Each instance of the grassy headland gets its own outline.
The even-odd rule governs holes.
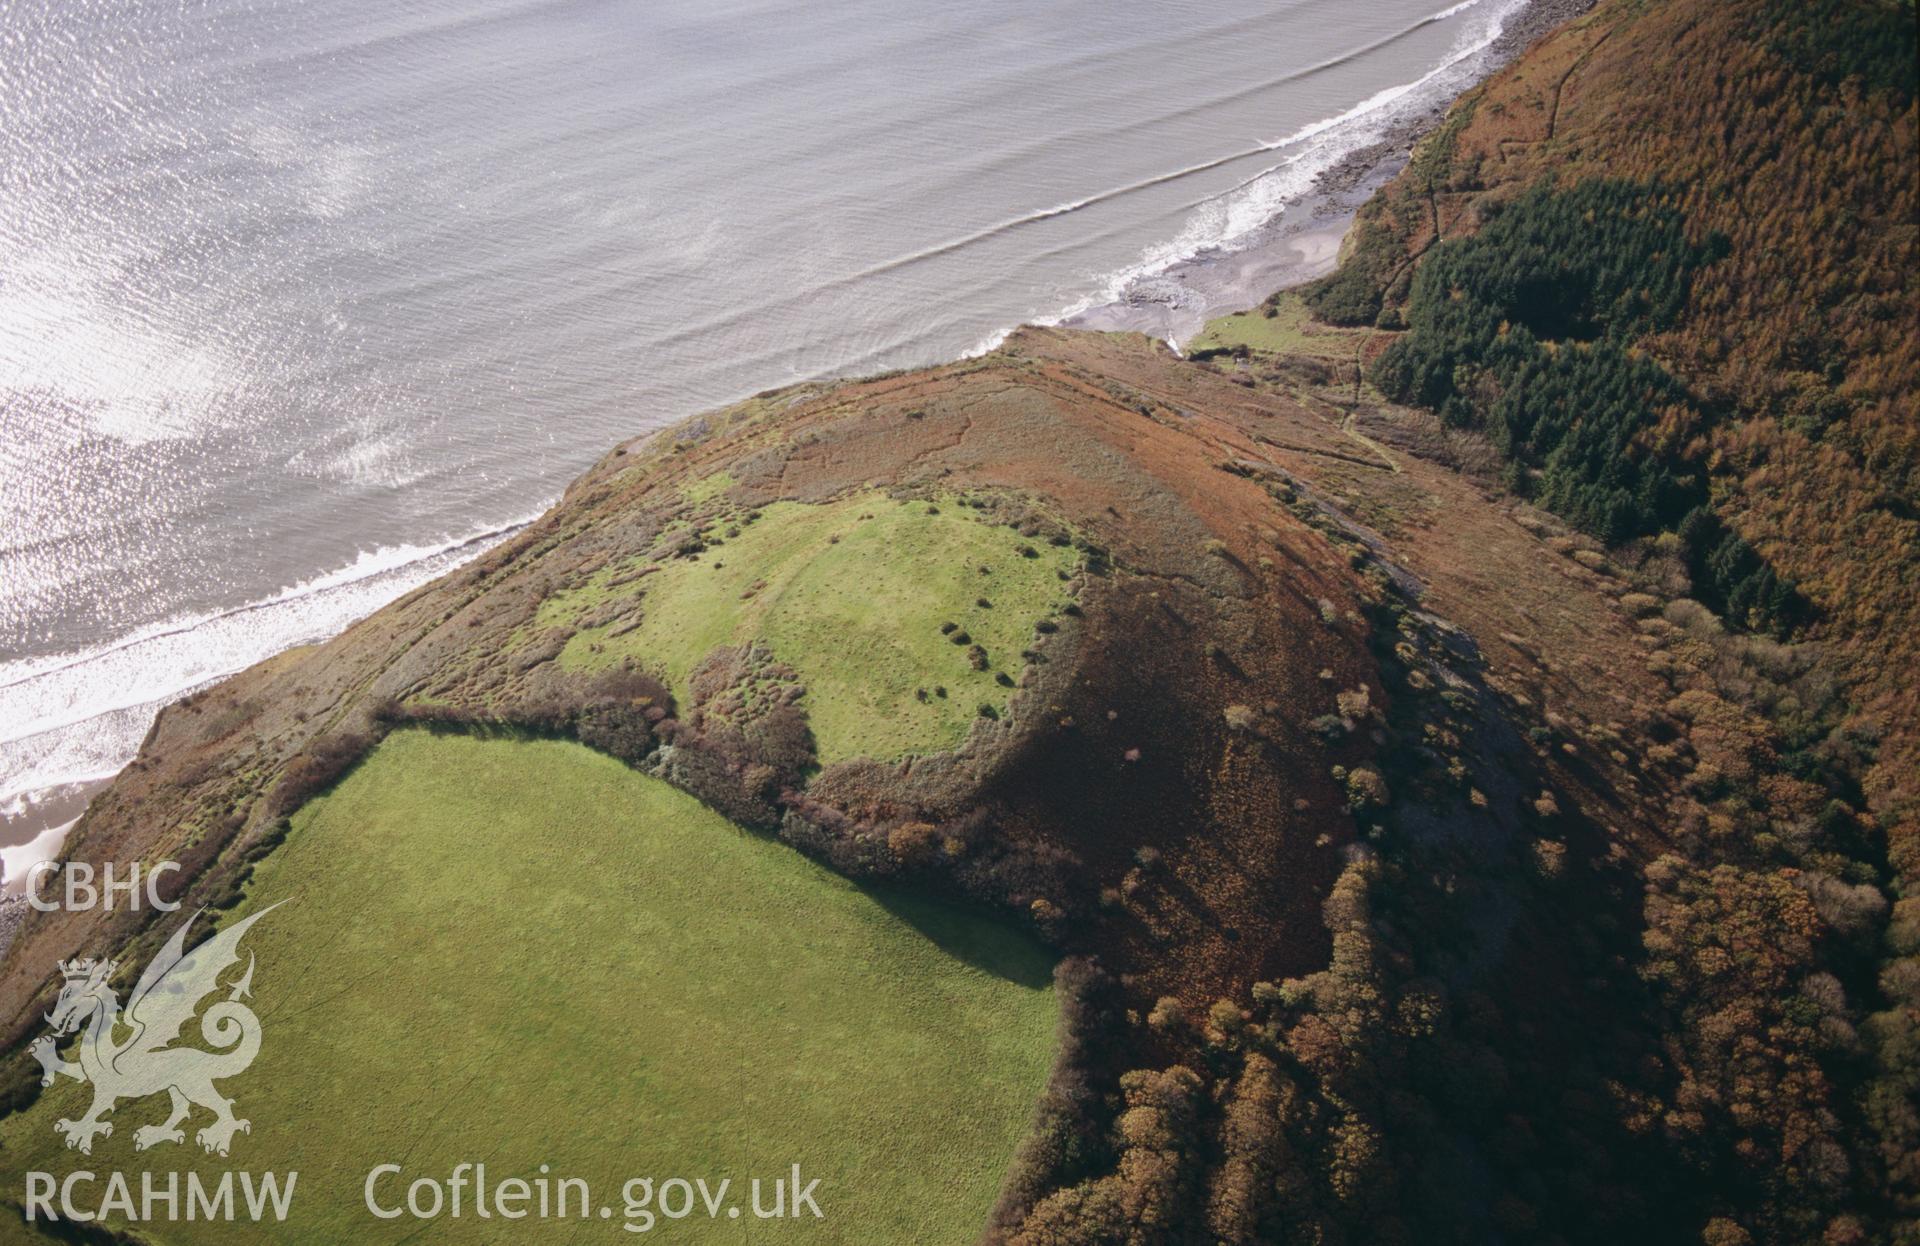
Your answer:
[[[190,897],[218,904],[262,858],[262,899],[384,752],[276,849],[283,815],[413,718],[572,735],[855,877],[962,891],[1029,920],[1072,961],[1062,978],[1063,1052],[986,1237],[1004,1245],[1540,1241],[1592,1246],[1844,1246],[1920,1240],[1920,847],[1916,619],[1914,101],[1912,4],[1606,0],[1468,96],[1366,213],[1340,275],[1304,298],[1334,326],[1308,323],[1296,294],[1214,329],[1225,358],[1177,358],[1143,336],[1025,329],[979,360],[761,397],[615,449],[526,533],[324,645],[244,673],[163,713],[139,758],[75,829],[77,860],[181,859]],[[59,957],[153,942],[133,921],[51,912],[24,923],[0,975],[18,1088]],[[474,872],[523,871],[526,844],[595,862],[611,841],[573,828],[513,838],[580,784],[563,765],[510,770],[509,834],[443,828],[416,850]],[[628,916],[614,944],[551,940],[613,905],[515,876],[481,896],[536,913],[507,943],[474,920],[476,949],[518,984],[527,944],[590,963],[647,949],[657,932]],[[828,1041],[870,1038],[927,995],[913,974],[787,1014]],[[971,541],[1031,544],[1031,590],[967,586]],[[359,987],[431,1014],[435,994],[399,959]],[[375,888],[430,895],[404,844],[373,853]],[[609,1098],[652,1066],[577,1038]],[[1005,702],[989,728],[946,675],[960,659]],[[685,909],[728,939],[739,905],[706,882]],[[883,1044],[853,1054],[868,1076],[921,1052]],[[914,1096],[877,1084],[884,1104],[944,1103],[945,1073]],[[911,1117],[884,1139],[917,1165],[927,1158]],[[807,1122],[877,1150],[857,1115]],[[377,1051],[430,1049],[439,1015]],[[378,1084],[395,1057],[361,1051],[352,1075]],[[366,921],[366,883],[321,938]],[[313,1120],[337,1106],[318,1092],[275,1119]],[[1773,610],[1775,584],[1791,582],[1810,613]],[[476,1121],[456,1102],[442,1117],[455,1144]],[[326,852],[366,878],[344,834]],[[489,1113],[540,1101],[527,1081]],[[379,946],[411,948],[432,913]],[[1063,539],[1082,561],[1048,569]]]
[[[1064,579],[1080,560],[1073,549],[1030,540],[1012,529],[981,522],[956,500],[943,505],[866,493],[824,504],[778,502],[726,526],[732,534],[637,581],[642,617],[638,626],[619,632],[617,622],[581,628],[558,657],[562,668],[592,671],[631,656],[663,672],[679,703],[690,704],[690,678],[701,662],[718,647],[761,642],[797,675],[822,765],[857,756],[888,758],[952,748],[962,741],[982,705],[1003,711],[1037,624],[1069,600]],[[568,597],[546,603],[550,616],[565,613]]]

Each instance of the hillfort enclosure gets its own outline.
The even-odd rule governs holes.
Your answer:
[[[121,364],[150,304],[103,339],[53,297],[81,253],[0,245],[1,474],[58,444],[49,479],[286,442],[246,488],[150,527],[182,559],[217,529],[242,570],[266,532],[310,538],[313,506],[380,519],[422,490],[475,498],[549,470],[592,417],[597,457],[538,515],[378,555],[258,601],[150,620],[131,570],[99,649],[0,659],[0,706],[35,727],[0,738],[0,758],[54,777],[11,805],[0,932],[0,1240],[166,1244],[578,1240],[1043,1246],[1920,1246],[1920,691],[1920,383],[1912,0],[1489,0],[1426,10],[1247,4],[1157,7],[1158,42],[1125,43],[1139,13],[1046,6],[728,11],[428,0],[378,17],[326,0],[271,39],[247,38],[22,102],[0,75],[0,174],[23,202],[79,176],[100,211],[230,182],[236,212],[267,167],[308,196],[283,244],[364,240],[303,279],[373,283],[301,323],[359,335],[354,359],[262,330],[255,365],[370,386],[304,420],[181,423],[226,358],[169,348],[171,398],[136,419],[62,397],[55,338]],[[69,109],[145,108],[121,81],[225,89],[259,56],[325,86],[311,115],[351,136],[392,112],[419,131],[310,152],[265,122],[51,165],[31,158]],[[0,14],[0,44],[41,84],[99,51],[86,22],[128,23],[116,57],[286,16],[213,3],[161,31],[81,5]],[[1187,230],[1063,313],[981,338],[984,312],[1138,238],[1145,219]],[[460,188],[442,226],[407,234],[408,203],[330,194],[417,144],[434,158],[397,196]],[[667,326],[619,298],[702,275],[779,286]],[[393,450],[382,401],[431,372],[446,409]],[[180,280],[227,243],[184,227],[139,253]],[[39,580],[22,616],[71,629],[92,582]],[[476,179],[465,152],[553,117],[573,140],[520,141]],[[3,533],[10,567],[117,521],[80,516],[71,536]],[[153,665],[215,634],[230,646],[161,689]],[[374,330],[383,298],[432,312],[392,341]],[[635,161],[660,188],[691,177],[693,219],[629,178]],[[479,90],[488,124],[468,134],[438,110]],[[1251,108],[1318,110],[1248,141]],[[675,423],[634,395],[709,393]],[[466,396],[515,394],[511,417],[483,427]],[[335,621],[285,643],[260,640],[298,611]],[[734,140],[770,155],[750,175],[719,165]],[[502,262],[471,222],[532,240]],[[555,323],[580,386],[546,375]],[[982,139],[1012,93],[1020,135]]]

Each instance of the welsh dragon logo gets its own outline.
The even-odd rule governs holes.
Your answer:
[[[241,1000],[249,996],[254,966],[249,952],[245,973],[201,1015],[200,1034],[215,1051],[172,1045],[206,998],[219,989],[218,978],[239,960],[239,942],[250,927],[277,904],[224,929],[188,953],[185,938],[198,912],[180,925],[138,980],[122,1015],[117,992],[109,985],[115,961],[78,959],[60,964],[65,983],[47,1018],[54,1033],[35,1040],[30,1052],[43,1068],[42,1085],[51,1085],[60,1074],[93,1085],[91,1108],[79,1119],[59,1119],[54,1126],[70,1146],[90,1155],[95,1137],[111,1135],[113,1126],[105,1117],[119,1101],[168,1092],[172,1109],[164,1124],[142,1126],[133,1133],[136,1150],[185,1139],[181,1125],[195,1105],[212,1111],[216,1118],[195,1135],[207,1152],[227,1156],[234,1133],[250,1131],[249,1121],[233,1116],[233,1102],[216,1091],[213,1083],[245,1071],[255,1059],[260,1045],[260,1020]],[[56,1054],[56,1038],[84,1025],[75,1062]],[[116,1030],[130,1031],[123,1041],[116,1041]]]

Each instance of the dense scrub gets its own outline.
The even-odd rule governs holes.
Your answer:
[[[1511,460],[1510,484],[1608,543],[1675,530],[1684,537],[1697,595],[1743,623],[1784,628],[1800,620],[1801,604],[1792,586],[1711,515],[1707,475],[1698,447],[1660,438],[1660,426],[1698,423],[1687,388],[1633,343],[1676,322],[1686,303],[1694,270],[1724,257],[1727,241],[1719,233],[1692,245],[1670,192],[1629,182],[1596,179],[1562,190],[1543,182],[1510,205],[1492,205],[1478,233],[1436,245],[1418,268],[1405,315],[1408,330],[1373,365],[1374,384],[1395,400],[1433,408],[1455,425],[1482,429]]]
[[[1721,1245],[1920,1243],[1920,752],[1912,638],[1920,632],[1915,254],[1914,9],[1907,3],[1608,3],[1461,103],[1397,182],[1364,211],[1342,269],[1306,295],[1324,321],[1404,331],[1372,366],[1378,388],[1486,436],[1507,458],[1506,483],[1613,547],[1571,545],[1634,613],[1669,698],[1587,735],[1611,750],[1590,784],[1647,783],[1651,824],[1640,831],[1549,784],[1509,806],[1501,795],[1580,751],[1553,716],[1499,701],[1411,604],[1383,592],[1374,614],[1389,700],[1378,767],[1392,804],[1353,807],[1366,837],[1324,909],[1334,955],[1324,971],[1260,985],[1203,1011],[1154,1010],[1179,1059],[1116,1085],[1106,1171],[1038,1204],[1014,1242],[1660,1242]]]
[[[1697,526],[1692,562],[1702,596],[1717,599],[1739,623],[1794,585],[1794,624],[1828,643],[1835,672],[1858,686],[1855,702],[1890,738],[1864,785],[1893,810],[1920,798],[1920,737],[1899,725],[1920,720],[1913,681],[1896,678],[1920,608],[1920,339],[1911,330],[1920,312],[1910,275],[1917,263],[1914,7],[1899,0],[1833,0],[1813,6],[1756,0],[1731,6],[1607,4],[1462,101],[1398,181],[1363,209],[1349,261],[1309,299],[1328,319],[1397,328],[1414,320],[1426,261],[1481,271],[1471,237],[1484,229],[1525,236],[1553,221],[1553,196],[1638,197],[1662,216],[1557,230],[1573,256],[1549,260],[1579,274],[1605,268],[1625,232],[1670,241],[1677,222],[1685,249],[1706,262],[1684,265],[1684,300],[1661,307],[1666,284],[1655,284],[1646,308],[1672,315],[1631,316],[1587,349],[1618,343],[1632,366],[1582,380],[1600,396],[1645,385],[1619,484],[1702,475],[1718,526]],[[1564,463],[1542,489],[1588,530],[1613,536],[1636,511],[1623,489],[1593,488],[1581,463]],[[1528,392],[1508,392],[1476,365],[1481,388],[1459,387],[1474,419],[1497,431],[1494,406],[1539,406]],[[1634,247],[1642,273],[1663,279],[1683,252]],[[1516,481],[1545,470],[1542,445],[1522,448]],[[1401,394],[1419,377],[1397,368],[1382,375]],[[1415,363],[1433,352],[1408,344],[1395,357]],[[1495,285],[1491,302],[1504,307],[1519,291]],[[1605,426],[1580,435],[1595,446],[1611,439]],[[1516,204],[1532,222],[1523,230],[1507,216]],[[1658,384],[1642,361],[1681,388]],[[1442,402],[1452,378],[1437,379]]]
[[[1772,675],[1720,669],[1672,704],[1696,738],[1739,742],[1693,772],[1668,852],[1645,866],[1639,975],[1651,989],[1673,1082],[1645,1102],[1695,1181],[1721,1201],[1709,1241],[1867,1240],[1920,1212],[1914,938],[1913,713],[1896,671],[1910,665],[1917,564],[1912,505],[1916,484],[1914,296],[1914,15],[1907,3],[1766,4],[1603,9],[1546,73],[1548,129],[1515,139],[1524,92],[1492,86],[1461,111],[1480,123],[1438,136],[1426,181],[1369,218],[1374,255],[1349,279],[1381,292],[1381,323],[1403,313],[1409,331],[1380,358],[1373,375],[1384,391],[1485,430],[1515,461],[1508,481],[1609,542],[1674,532],[1694,591],[1737,623],[1799,629],[1823,642],[1821,662],[1800,677],[1787,656],[1759,656]],[[1845,695],[1783,694],[1777,683],[1811,678]],[[1732,702],[1771,724],[1737,727]]]
[[[1552,775],[1551,759],[1576,747],[1552,727],[1520,717],[1483,682],[1477,663],[1329,518],[1327,536],[1347,549],[1377,593],[1371,613],[1387,701],[1344,696],[1328,738],[1363,729],[1384,743],[1371,765],[1340,768],[1365,835],[1322,907],[1333,950],[1326,968],[1192,1010],[1169,1001],[1132,1023],[1160,1034],[1181,1061],[1116,1077],[1117,1115],[1078,1117],[1089,1133],[1071,1150],[1105,1157],[1095,1173],[1037,1202],[1010,1241],[1025,1246],[1096,1242],[1409,1243],[1520,1241],[1740,1246],[1761,1242],[1897,1242],[1912,1190],[1914,1061],[1910,1012],[1872,1010],[1876,972],[1896,999],[1912,988],[1875,954],[1887,911],[1859,813],[1786,772],[1788,712],[1770,726],[1739,702],[1825,714],[1820,683],[1786,645],[1725,630],[1693,602],[1674,603],[1645,629],[1673,645],[1671,718],[1648,724],[1641,765],[1679,772],[1665,852],[1639,860]],[[1912,916],[1887,933],[1911,952]]]

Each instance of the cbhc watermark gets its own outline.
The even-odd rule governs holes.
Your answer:
[[[104,865],[99,886],[95,886],[95,869],[87,862],[62,863],[42,860],[28,872],[26,895],[31,906],[41,912],[90,910],[96,907],[113,910],[115,893],[125,894],[127,909],[141,909],[143,895],[147,906],[162,912],[174,912],[180,907],[179,902],[162,900],[158,881],[166,873],[179,871],[180,865],[173,861],[161,861],[145,871],[144,882],[142,864],[132,863],[130,877],[116,880],[115,865],[111,860]],[[64,891],[52,900],[41,896],[41,885],[46,875],[59,871],[64,879]]]

